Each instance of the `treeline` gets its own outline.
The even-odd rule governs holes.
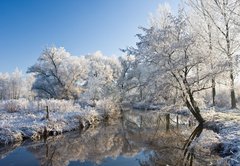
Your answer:
[[[34,99],[39,99],[43,98],[48,99],[52,98],[56,99],[77,100],[90,100],[95,101],[103,98],[107,98],[115,89],[117,81],[121,72],[121,65],[117,58],[115,57],[104,56],[100,51],[93,54],[84,56],[73,56],[63,48],[50,47],[52,48],[46,48],[33,66],[29,67],[27,76],[23,75],[19,70],[17,70],[11,74],[5,73],[0,73],[1,94],[1,100],[25,98],[28,97]]]
[[[17,69],[12,73],[0,73],[0,100],[18,99],[20,98],[33,99],[34,95],[34,94],[32,91],[32,84],[34,81],[34,77],[31,75],[25,75],[18,69]]]
[[[70,99],[78,100],[79,99],[97,100],[106,97],[112,93],[112,89],[115,85],[121,71],[121,66],[116,57],[111,57],[103,56],[101,52],[96,52],[95,54],[77,57],[78,56],[73,56],[69,53],[63,48],[47,48],[42,54],[39,58],[36,64],[32,66],[28,69],[28,73],[33,73],[36,79],[32,87],[35,92],[39,98]]]

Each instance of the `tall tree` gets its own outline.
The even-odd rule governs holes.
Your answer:
[[[34,83],[32,88],[36,91],[39,97],[51,98],[62,99],[77,99],[81,91],[81,83],[85,79],[87,72],[86,60],[84,58],[76,57],[71,56],[70,53],[66,52],[64,48],[59,48],[51,47],[53,48],[48,48],[44,50],[42,54],[38,59],[37,63],[28,69],[28,73],[32,73],[35,75],[36,79]]]
[[[196,33],[197,33],[200,38],[200,44],[204,53],[205,53],[208,58],[209,56],[210,63],[209,63],[211,71],[212,70],[218,65],[216,59],[218,59],[216,54],[217,54],[214,47],[217,43],[216,42],[216,30],[215,30],[212,22],[208,17],[206,12],[205,11],[205,5],[202,1],[198,4],[197,2],[197,4],[191,0],[189,0],[189,6],[192,7],[193,11],[190,14],[192,19],[190,21],[191,26],[195,32]],[[216,104],[215,100],[216,94],[216,79],[214,75],[211,82],[212,86],[212,106],[215,106]]]
[[[143,64],[146,66],[152,66],[153,69],[155,69],[152,74],[156,78],[162,78],[158,83],[162,85],[162,87],[173,89],[177,89],[179,92],[179,94],[184,103],[199,122],[201,123],[205,122],[200,113],[200,109],[195,98],[195,93],[209,88],[209,82],[214,74],[216,74],[216,71],[209,71],[206,65],[205,57],[201,53],[195,40],[195,36],[189,30],[188,19],[184,14],[183,10],[179,10],[179,12],[177,16],[172,15],[170,12],[163,14],[164,17],[162,22],[158,23],[158,26],[154,26],[150,28],[141,28],[145,33],[144,35],[140,34],[138,35],[140,42],[137,43],[137,48],[130,47],[127,49],[125,51],[132,55],[134,55],[137,62],[142,65]],[[202,70],[196,76],[196,71],[200,65]],[[167,101],[170,98],[166,98]]]
[[[217,47],[221,55],[225,56],[227,60],[228,64],[228,69],[230,82],[231,106],[232,108],[236,108],[236,101],[234,81],[235,79],[235,70],[234,66],[237,53],[240,44],[239,41],[239,21],[240,1],[238,0],[214,0],[210,1],[204,0],[189,0],[191,5],[196,9],[201,12],[202,15],[208,20],[208,24],[215,27],[215,29],[217,29],[219,35],[218,36]]]
[[[121,66],[117,58],[113,57],[104,56],[100,51],[97,51],[96,53],[86,56],[86,58],[89,70],[88,69],[87,77],[86,81],[84,85],[85,91],[83,95],[83,97],[87,100],[91,100],[94,102],[100,99],[107,97],[114,92],[117,84],[117,80],[121,72]]]

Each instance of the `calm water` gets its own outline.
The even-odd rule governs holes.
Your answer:
[[[175,115],[165,115],[155,112],[147,113],[130,111],[124,114],[123,120],[117,120],[111,123],[101,125],[97,127],[92,127],[85,131],[76,131],[53,137],[50,137],[46,140],[37,141],[37,142],[26,141],[22,143],[0,147],[0,166],[36,166],[40,165],[59,166],[78,166],[76,165],[85,166],[101,165],[104,166],[145,166],[149,165],[153,166],[158,165],[210,165],[216,157],[203,154],[199,155],[196,149],[189,151],[187,147],[191,145],[191,140],[200,135],[202,130],[201,127],[196,128],[196,125],[192,124],[189,125],[189,118]]]

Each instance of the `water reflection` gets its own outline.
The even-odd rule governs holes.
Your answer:
[[[51,166],[78,165],[81,163],[85,165],[97,165],[106,164],[110,162],[115,165],[126,160],[125,165],[140,165],[144,166],[149,165],[153,166],[158,165],[206,165],[208,161],[196,159],[194,150],[189,148],[193,140],[201,134],[202,129],[200,125],[195,129],[189,126],[187,117],[178,116],[169,114],[165,115],[156,112],[148,113],[131,112],[124,114],[123,119],[109,124],[103,124],[97,127],[91,127],[86,131],[82,133],[79,131],[68,133],[54,137],[50,137],[43,141],[34,142],[32,143],[26,142],[21,145],[23,147],[34,155],[41,165]],[[7,149],[12,152],[12,148],[1,148],[2,156],[8,153]]]
[[[193,141],[199,137],[203,129],[202,125],[198,125],[194,130],[187,140],[186,137],[187,136],[179,135],[179,133],[176,133],[169,135],[167,140],[159,143],[159,141],[155,142],[154,146],[155,146],[154,150],[152,152],[149,156],[147,160],[144,160],[140,161],[140,165],[143,166],[168,165],[186,165],[184,166],[190,165],[188,166],[197,165],[211,165],[209,164],[215,161],[211,161],[207,160],[209,159],[203,160],[199,158],[195,158],[195,150],[194,148],[190,148],[190,146],[193,142]]]
[[[198,125],[187,140],[183,148],[184,150],[184,155],[183,162],[186,163],[185,165],[189,164],[190,166],[193,165],[194,154],[195,149],[191,149],[189,148],[193,141],[199,137],[202,132],[203,128],[202,124],[201,124],[199,125]]]

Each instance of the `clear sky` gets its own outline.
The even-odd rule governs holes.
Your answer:
[[[140,33],[138,26],[147,26],[150,12],[154,13],[160,3],[168,2],[175,8],[177,5],[178,0],[0,0],[0,72],[12,72],[17,67],[24,72],[28,69],[27,68],[34,64],[44,48],[48,46],[62,46],[73,55],[82,55],[100,50],[106,55],[122,55],[118,48],[123,48],[134,45],[137,40],[135,34]]]

